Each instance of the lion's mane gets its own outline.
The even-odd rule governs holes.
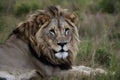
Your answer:
[[[13,31],[11,35],[15,35],[26,43],[28,44],[30,51],[33,56],[34,57],[38,59],[38,60],[46,65],[49,65],[54,67],[58,67],[62,69],[67,69],[71,68],[71,66],[76,55],[78,50],[79,40],[78,32],[77,30],[76,23],[76,19],[74,15],[71,15],[71,11],[68,11],[70,10],[60,8],[60,7],[51,6],[49,7],[48,8],[44,10],[40,10],[30,15],[27,19],[28,20],[26,20],[19,24],[17,28]],[[46,26],[47,29],[47,26],[51,20],[52,18],[56,18],[60,16],[63,16],[70,25],[74,27],[73,28],[72,38],[70,42],[71,46],[68,52],[69,54],[67,58],[65,59],[59,59],[55,58],[54,53],[51,48],[48,47],[47,41],[45,41],[44,42],[44,37],[40,39],[43,40],[43,42],[41,43],[37,43],[39,42],[35,39],[40,35],[36,35],[36,34],[39,30],[43,28],[43,26]]]

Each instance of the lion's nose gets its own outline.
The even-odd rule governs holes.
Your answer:
[[[56,43],[62,47],[68,43],[66,42],[62,42],[60,43]]]

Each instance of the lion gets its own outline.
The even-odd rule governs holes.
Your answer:
[[[39,10],[32,14],[24,21],[19,24],[16,29],[14,29],[5,43],[0,45],[0,79],[13,80],[27,80],[33,78],[31,77],[39,76],[39,79],[44,79],[47,77],[56,76],[54,77],[66,76],[66,74],[77,71],[80,73],[81,69],[79,72],[79,67],[73,67],[73,63],[77,54],[80,41],[79,39],[77,23],[78,18],[76,14],[73,12],[67,9],[62,9],[61,7],[57,6],[51,6],[44,10]],[[92,71],[91,68],[90,71]],[[88,67],[87,70],[88,72]]]

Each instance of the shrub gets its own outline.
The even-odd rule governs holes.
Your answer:
[[[92,48],[93,46],[91,41],[82,41],[80,44],[79,51],[77,55],[76,62],[76,64],[84,64],[82,63],[89,65],[90,65],[90,61],[92,57],[92,53],[90,52],[92,52]]]
[[[3,31],[4,27],[5,27],[4,22],[2,17],[0,17],[0,32]]]
[[[117,50],[120,50],[120,40],[114,40],[114,42],[112,44],[113,48]]]
[[[30,6],[30,10],[33,11],[39,9],[40,6],[36,3],[33,3],[28,6]]]
[[[114,5],[114,1],[112,0],[103,0],[100,2],[100,6],[103,12],[114,13],[115,10]]]
[[[109,36],[110,41],[112,39],[119,39],[120,41],[120,33],[116,32],[114,32],[110,35]]]
[[[19,3],[15,5],[15,9],[14,10],[16,15],[19,16],[20,16],[29,12],[30,8],[29,5],[28,5],[24,3]]]
[[[84,0],[84,1],[87,1],[87,5],[83,4],[83,1],[82,4],[79,3],[80,5],[85,5],[81,7],[84,8],[84,10],[85,10],[91,13],[97,13],[97,12],[105,12],[105,13],[119,13],[120,12],[120,0],[90,0],[88,1],[88,0]],[[81,0],[79,2],[83,0]],[[84,7],[85,6],[85,8]],[[78,4],[78,3],[77,4]]]
[[[31,11],[33,11],[39,8],[39,5],[36,3],[27,4],[29,3],[24,3],[20,2],[22,3],[17,3],[14,7],[14,9],[15,15],[20,16],[24,14],[29,13]]]
[[[118,0],[101,0],[99,4],[99,8],[102,10],[100,11],[110,13],[120,12],[120,1]]]
[[[3,8],[2,7],[0,4],[0,12],[1,12]]]
[[[96,50],[95,57],[94,59],[96,60],[94,61],[100,64],[105,66],[109,66],[110,64],[111,55],[109,51],[104,48],[99,48]]]

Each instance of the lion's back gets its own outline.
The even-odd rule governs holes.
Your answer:
[[[5,71],[3,70],[8,70],[9,71],[10,69],[10,72],[17,70],[20,71],[18,70],[22,71],[20,70],[25,70],[34,68],[33,63],[32,65],[31,57],[30,56],[25,54],[20,51],[18,50],[20,49],[14,48],[5,44],[2,45],[0,45],[0,70]]]

